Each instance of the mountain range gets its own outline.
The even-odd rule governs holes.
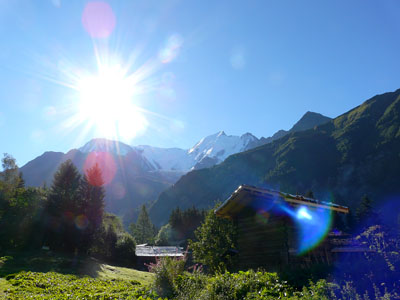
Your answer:
[[[329,121],[329,118],[317,113],[308,112],[288,131],[281,130],[271,137],[258,139],[250,133],[246,133],[241,136],[228,135],[223,131],[213,134],[202,139],[190,149],[170,148],[159,148],[146,145],[130,146],[121,142],[102,139],[93,139],[78,149],[72,149],[66,153],[58,152],[47,152],[24,165],[21,169],[26,185],[31,186],[51,185],[53,175],[61,163],[70,158],[82,174],[86,162],[91,153],[109,153],[109,159],[115,167],[115,173],[111,182],[106,185],[106,210],[121,215],[143,203],[150,203],[155,201],[164,190],[171,186],[183,175],[191,171],[211,167],[222,162],[231,155],[251,149],[264,144],[270,143],[279,137],[296,131],[307,129]]]
[[[294,130],[263,145],[230,156],[223,162],[210,168],[192,171],[183,176],[172,186],[162,193],[150,209],[150,216],[157,225],[166,223],[171,210],[177,207],[183,209],[193,206],[200,208],[209,208],[214,206],[216,202],[225,200],[240,184],[246,184],[275,189],[295,194],[312,190],[318,199],[344,204],[355,210],[364,193],[373,199],[375,208],[382,205],[394,196],[400,195],[400,90],[375,96],[352,110],[326,123],[308,129],[300,126],[296,127],[307,130]]]

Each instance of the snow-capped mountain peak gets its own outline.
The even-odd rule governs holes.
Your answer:
[[[221,162],[231,155],[240,152],[247,150],[249,143],[259,139],[249,133],[243,134],[242,136],[226,135],[225,131],[221,131],[206,137],[202,139],[192,148],[188,152],[189,155],[192,156],[197,163],[201,163],[205,159],[207,158],[208,164],[213,164]]]

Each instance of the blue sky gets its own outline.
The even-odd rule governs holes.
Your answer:
[[[26,1],[11,1],[0,1],[0,142],[0,151],[13,154],[20,166],[48,150],[65,152],[84,143],[94,137],[100,137],[102,133],[79,116],[80,122],[76,122],[81,94],[73,88],[85,74],[97,74],[99,57],[111,66],[117,62],[129,74],[140,74],[142,89],[131,100],[141,113],[132,118],[145,122],[127,138],[120,137],[123,141],[134,145],[149,144],[154,146],[190,148],[202,137],[223,130],[228,134],[240,135],[249,131],[258,137],[271,135],[279,129],[288,129],[307,111],[315,111],[331,117],[340,115],[374,95],[400,88],[400,1],[319,1],[267,1],[106,1],[115,21],[107,36],[97,37],[83,25],[83,13],[91,1]],[[110,108],[117,101],[110,99]]]

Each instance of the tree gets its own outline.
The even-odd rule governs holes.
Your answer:
[[[18,183],[17,187],[20,188],[24,188],[25,186],[25,180],[23,178],[23,173],[20,171],[18,175]]]
[[[81,177],[77,169],[74,165],[71,160],[68,160],[62,164],[61,164],[54,176],[52,185],[50,189],[46,211],[48,218],[48,234],[47,236],[49,245],[54,249],[73,251],[77,248],[80,233],[75,224],[76,219],[81,213],[80,192]]]
[[[215,272],[220,270],[229,269],[233,266],[233,257],[229,254],[234,252],[236,247],[236,228],[232,221],[215,216],[214,210],[210,210],[206,216],[204,223],[194,232],[197,239],[197,242],[189,241],[189,246],[193,252],[194,260],[208,266],[211,272]]]
[[[195,229],[197,229],[204,220],[206,214],[204,210],[197,210],[194,206],[183,211],[178,207],[172,211],[169,220],[169,224],[171,228],[172,235],[171,238],[178,242],[179,240],[185,246],[187,239],[195,239],[194,233]]]
[[[83,238],[80,245],[81,251],[87,251],[91,244],[95,234],[95,232],[101,226],[104,212],[104,202],[105,192],[103,186],[104,182],[102,178],[101,170],[97,163],[91,168],[85,171],[85,173],[80,184],[79,198],[79,209],[81,213],[80,217],[83,227],[81,227]]]
[[[378,216],[378,214],[373,210],[372,203],[371,199],[366,195],[364,195],[356,212],[356,218],[359,223],[363,222],[365,223],[366,222],[370,224],[368,225],[375,225],[379,223]]]
[[[178,242],[174,239],[174,237],[173,232],[170,224],[169,223],[161,227],[156,237],[155,238],[155,245],[160,246],[168,246],[173,245]]]
[[[4,156],[1,161],[2,163],[3,170],[0,174],[0,181],[1,179],[4,183],[5,188],[6,187],[5,191],[7,192],[17,186],[19,182],[18,171],[18,167],[15,159],[12,155],[5,153],[4,152]]]
[[[102,174],[100,169],[97,163],[93,167],[87,170],[85,175],[82,180],[80,190],[81,195],[82,199],[83,211],[87,218],[90,224],[96,228],[101,224],[103,216],[104,210],[104,203],[105,191],[103,187],[104,182],[102,178]]]
[[[129,227],[129,229],[131,233],[135,239],[138,244],[148,243],[153,245],[156,232],[155,228],[150,219],[148,215],[147,210],[145,205],[142,205],[136,224],[132,223]]]

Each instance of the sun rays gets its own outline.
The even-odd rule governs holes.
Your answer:
[[[135,104],[135,96],[138,92],[139,88],[137,86],[133,75],[127,75],[123,69],[118,65],[104,66],[99,66],[98,72],[82,78],[77,82],[78,102],[78,112],[77,121],[81,123],[86,122],[94,127],[96,133],[102,137],[111,138],[118,138],[124,140],[131,140],[139,133],[145,130],[148,124],[147,120],[143,114]]]

